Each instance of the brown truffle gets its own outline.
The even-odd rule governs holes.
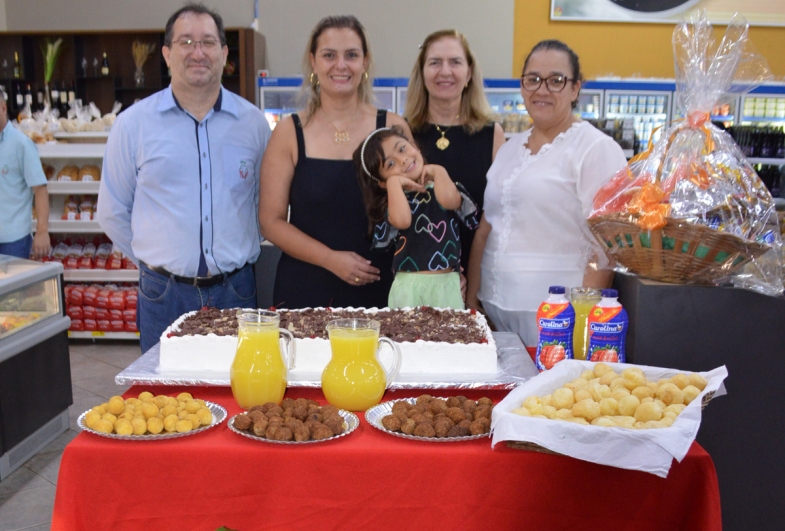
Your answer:
[[[388,415],[383,417],[381,421],[383,427],[388,430],[393,431],[399,431],[401,427],[401,420],[393,415]]]
[[[413,434],[416,427],[416,424],[414,420],[409,418],[401,425],[400,431],[405,434],[409,435]]]
[[[254,424],[250,417],[246,414],[240,414],[235,417],[234,422],[234,427],[239,430],[247,430]]]
[[[343,433],[344,429],[343,425],[345,420],[339,416],[332,416],[325,419],[323,423],[332,431],[334,435],[338,435]]]
[[[424,422],[417,425],[413,433],[415,436],[424,437],[434,437],[436,434],[434,427],[430,423]]]

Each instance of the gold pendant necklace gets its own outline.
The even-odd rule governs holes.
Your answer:
[[[349,143],[351,139],[349,134],[348,129],[356,118],[359,111],[359,103],[358,107],[354,115],[350,121],[347,125],[345,129],[339,129],[332,121],[327,118],[326,113],[322,110],[324,116],[327,121],[335,128],[334,139],[334,144],[340,144]]]
[[[453,124],[450,124],[443,132],[438,125],[434,123],[434,126],[441,136],[436,142],[436,147],[440,150],[444,150],[448,148],[451,142],[445,137],[446,132],[451,128]],[[458,119],[460,115],[455,117]]]

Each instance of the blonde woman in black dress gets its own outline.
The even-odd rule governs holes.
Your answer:
[[[284,251],[277,269],[273,298],[274,304],[289,308],[325,306],[384,307],[392,280],[392,254],[373,254],[367,231],[367,218],[351,154],[371,131],[383,126],[399,125],[410,135],[408,125],[398,116],[372,106],[371,55],[365,30],[354,16],[336,16],[322,19],[312,31],[303,60],[304,83],[302,91],[305,99],[303,110],[279,122],[272,135],[261,166],[259,221],[262,235]]]
[[[487,172],[491,165],[499,148],[506,141],[500,124],[496,123],[484,93],[480,69],[464,35],[452,29],[435,32],[427,36],[422,45],[410,78],[404,115],[425,158],[429,163],[443,166],[454,181],[463,185],[482,211]],[[461,265],[466,271],[474,232],[461,225]]]

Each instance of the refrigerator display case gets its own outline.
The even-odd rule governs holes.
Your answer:
[[[780,166],[785,165],[785,147],[783,146],[785,125],[785,84],[769,84],[757,88],[741,98],[737,122],[741,135],[736,139],[740,147],[748,156],[748,160],[753,164]]]
[[[67,331],[71,321],[65,314],[63,291],[63,266],[58,263],[40,263],[8,256],[0,255],[0,481],[7,476],[69,427],[68,407],[72,404],[72,394]]]
[[[661,133],[662,129],[670,120],[670,113],[672,104],[674,85],[662,84],[626,83],[618,83],[616,88],[605,90],[604,117],[610,119],[631,120],[637,141],[636,152],[646,151],[650,142],[656,141]]]
[[[737,123],[739,104],[739,99],[737,98],[726,104],[716,106],[711,110],[710,121],[715,122],[722,123],[725,128],[730,127]],[[674,94],[671,111],[672,120],[684,119],[684,116],[678,107],[678,103]]]
[[[279,121],[299,109],[297,98],[302,82],[302,78],[296,77],[288,78],[258,77],[259,95],[259,104],[272,130]],[[373,83],[373,89],[376,105],[391,112],[396,112],[396,91],[401,82],[400,78],[376,78]]]

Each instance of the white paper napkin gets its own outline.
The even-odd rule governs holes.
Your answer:
[[[725,366],[700,374],[708,381],[705,389],[678,416],[669,428],[639,430],[611,427],[587,426],[561,421],[520,416],[510,412],[522,405],[523,401],[530,396],[544,396],[580,376],[583,371],[593,369],[596,363],[580,360],[563,360],[550,369],[527,381],[512,391],[494,408],[492,418],[492,446],[502,441],[523,441],[535,443],[552,451],[586,461],[622,468],[652,473],[666,478],[673,459],[681,461],[688,451],[700,427],[703,396],[713,392],[715,398],[726,394],[723,382],[728,374]],[[606,363],[618,373],[629,367],[639,367],[649,381],[667,378],[686,371],[620,363]]]

